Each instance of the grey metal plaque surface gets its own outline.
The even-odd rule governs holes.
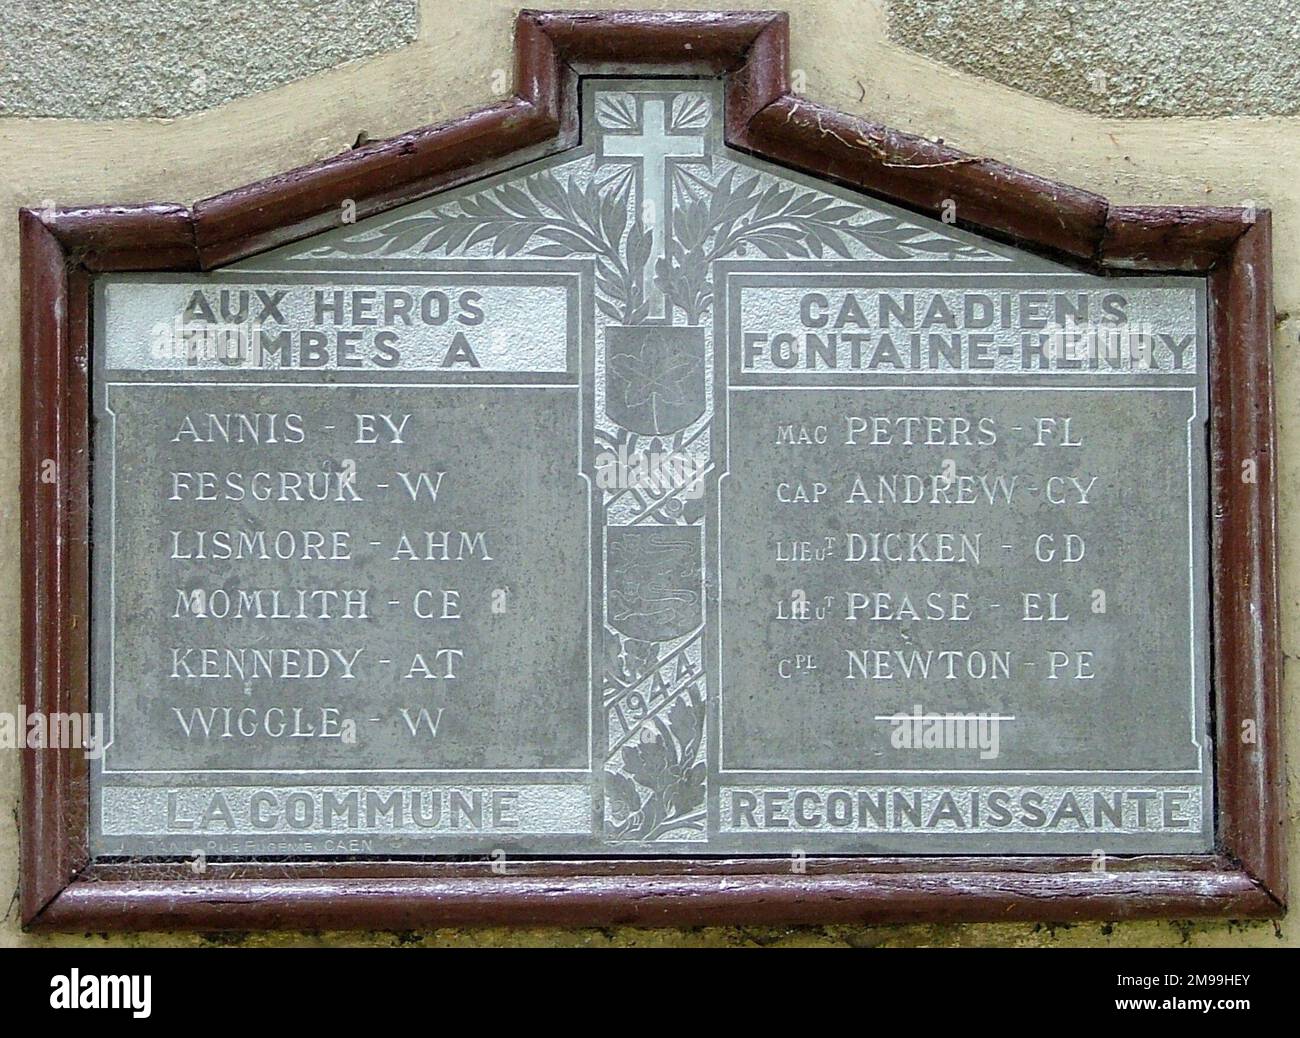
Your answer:
[[[97,856],[915,854],[1203,852],[1214,845],[1208,651],[1206,302],[1198,278],[1096,278],[725,149],[720,90],[711,82],[608,79],[584,83],[583,142],[571,151],[356,224],[342,211],[338,229],[204,276],[112,275],[98,279],[94,303],[92,703],[107,733],[91,767],[92,852]]]

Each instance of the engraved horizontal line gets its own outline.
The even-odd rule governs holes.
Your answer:
[[[1014,721],[1018,719],[1013,715],[982,714],[977,712],[955,713],[932,713],[920,714],[900,712],[883,715],[874,715],[875,720],[893,721],[898,720],[960,720],[965,721],[974,719],[981,720]]]
[[[528,388],[577,390],[581,387],[575,382],[551,382],[529,383],[506,381],[485,383],[455,382],[371,381],[351,382],[321,381],[296,381],[273,380],[263,381],[229,380],[167,381],[150,379],[121,381],[107,380],[104,385],[128,387],[141,385],[190,388],[220,386],[224,388],[261,387],[265,386],[315,388],[349,387],[412,388],[426,389],[507,388]]]
[[[1120,775],[1133,777],[1171,775],[1203,775],[1200,769],[1148,770],[1042,769],[1005,769],[995,770],[973,769],[901,769],[895,768],[859,770],[763,769],[746,769],[728,768],[717,772],[719,781],[728,775],[811,775],[831,777],[849,777],[865,775],[885,775],[900,774],[938,776],[959,775],[979,775],[988,777],[1008,775]]]
[[[508,768],[478,769],[393,768],[389,769],[341,769],[337,770],[301,769],[183,769],[136,770],[100,769],[101,775],[197,775],[201,776],[224,774],[251,775],[361,776],[389,774],[438,775],[451,775],[486,778],[499,774],[522,775],[566,775],[591,776],[590,768],[544,769],[512,769]]]
[[[891,390],[952,392],[957,391],[986,392],[1004,391],[1013,392],[1041,391],[1052,392],[1087,391],[1104,392],[1182,392],[1195,394],[1197,387],[1193,385],[1162,386],[1085,386],[1017,385],[1013,386],[917,385],[902,381],[911,376],[901,375],[897,384],[876,384],[866,385],[843,383],[824,385],[764,383],[760,384],[728,385],[729,392],[752,391],[871,391]],[[991,376],[1006,377],[1004,373],[991,373]]]

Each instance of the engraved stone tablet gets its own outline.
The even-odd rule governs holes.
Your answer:
[[[92,706],[107,718],[109,741],[91,768],[91,852],[98,857],[395,855],[1028,854],[1209,851],[1214,841],[1208,686],[1207,313],[1203,278],[1095,277],[743,155],[722,144],[722,88],[711,81],[584,79],[580,147],[205,275],[107,274],[94,294]]]

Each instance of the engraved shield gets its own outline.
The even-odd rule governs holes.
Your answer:
[[[705,407],[705,331],[702,327],[655,325],[611,326],[606,328],[606,413],[611,420],[634,432],[651,435],[671,434],[690,425],[703,414]]]
[[[688,635],[702,623],[703,584],[702,553],[702,526],[633,526],[607,528],[606,533],[607,567],[607,621],[611,627],[628,637],[643,641],[663,641]]]

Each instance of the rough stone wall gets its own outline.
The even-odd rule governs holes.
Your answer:
[[[1291,115],[1300,112],[1300,74],[1295,61],[1300,49],[1300,17],[1292,0],[1037,0],[889,0],[888,27],[891,39],[939,62],[1082,111],[1127,117]]]
[[[67,0],[0,0],[0,408],[0,711],[18,706],[18,292],[16,208],[25,205],[171,200],[187,202],[348,148],[360,135],[387,136],[488,103],[509,90],[511,24],[519,4],[495,0],[324,0],[126,0],[90,5]],[[819,101],[1105,194],[1118,203],[1253,204],[1274,209],[1284,651],[1300,652],[1300,557],[1294,549],[1300,495],[1300,178],[1300,73],[1296,67],[1296,0],[1111,0],[786,0],[793,31],[793,66],[800,91]],[[445,930],[404,934],[23,935],[16,923],[18,756],[8,751],[0,762],[0,944],[46,944],[717,945],[902,945],[1119,946],[1300,944],[1300,922],[1170,922],[1149,923],[639,930],[625,928]],[[601,0],[562,7],[750,7],[754,4]],[[1300,719],[1295,670],[1285,678],[1288,716]],[[1300,889],[1300,850],[1290,825],[1293,888]]]
[[[97,119],[176,116],[200,111],[362,58],[401,47],[416,38],[418,0],[115,0],[109,3],[80,4],[66,0],[4,0],[0,14],[0,115]]]

